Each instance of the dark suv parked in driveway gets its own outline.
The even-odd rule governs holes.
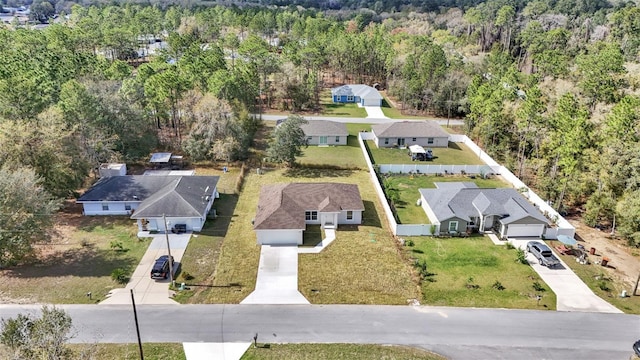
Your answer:
[[[168,279],[170,270],[169,261],[169,255],[164,255],[157,258],[155,262],[151,271],[151,279]],[[170,260],[171,261],[171,265],[174,265],[174,260],[172,256]]]

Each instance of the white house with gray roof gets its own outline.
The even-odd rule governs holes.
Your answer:
[[[418,145],[429,148],[434,147],[448,147],[449,135],[436,121],[397,121],[373,125],[371,129],[374,137],[374,142],[378,148],[395,147],[408,147],[412,145]]]
[[[114,176],[101,179],[75,202],[82,204],[84,215],[130,215],[131,219],[137,220],[139,231],[164,231],[163,216],[166,216],[168,230],[179,224],[186,225],[187,231],[201,231],[215,199],[219,197],[217,189],[218,176],[160,176],[132,175],[128,176]]]
[[[333,103],[356,103],[362,106],[381,106],[383,98],[376,88],[362,84],[353,84],[349,85],[345,85],[333,88],[331,89]]]
[[[438,182],[435,189],[419,189],[421,197],[421,206],[432,224],[439,225],[440,233],[459,233],[492,230],[502,238],[513,237],[541,237],[549,223],[548,219],[534,206],[530,203],[515,189],[505,188],[490,189],[477,187],[474,183],[466,182],[444,183]]]
[[[310,120],[305,124],[301,125],[301,129],[304,131],[308,145],[317,145],[321,146],[338,145],[347,145],[347,140],[349,134],[345,124],[337,122],[324,120]]]

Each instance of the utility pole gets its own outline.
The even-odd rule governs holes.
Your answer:
[[[169,259],[169,267],[170,283],[173,287],[174,283],[173,264],[170,248],[170,243],[168,234],[168,230],[165,213],[164,215],[163,213],[163,220],[165,232],[166,243],[168,252]]]
[[[144,360],[143,350],[142,345],[138,321],[137,314],[133,289],[130,289],[130,291],[132,302],[134,315],[134,319],[136,327],[137,337],[139,347],[140,359]]]

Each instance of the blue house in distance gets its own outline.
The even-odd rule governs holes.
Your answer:
[[[381,106],[383,97],[380,94],[376,89],[370,86],[361,84],[355,84],[351,85],[345,85],[338,87],[332,88],[332,99],[334,103],[356,103],[362,106]]]

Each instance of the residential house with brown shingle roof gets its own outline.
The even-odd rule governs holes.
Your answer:
[[[361,224],[364,207],[357,185],[340,183],[284,183],[263,186],[260,192],[256,216],[254,220],[254,229],[256,233],[258,245],[303,244],[303,232],[308,224],[318,224],[325,228],[334,228],[341,224]]]
[[[376,145],[379,148],[400,146],[398,147],[408,147],[411,145],[419,145],[425,147],[448,147],[449,135],[436,121],[399,121],[373,125],[372,131]]]

